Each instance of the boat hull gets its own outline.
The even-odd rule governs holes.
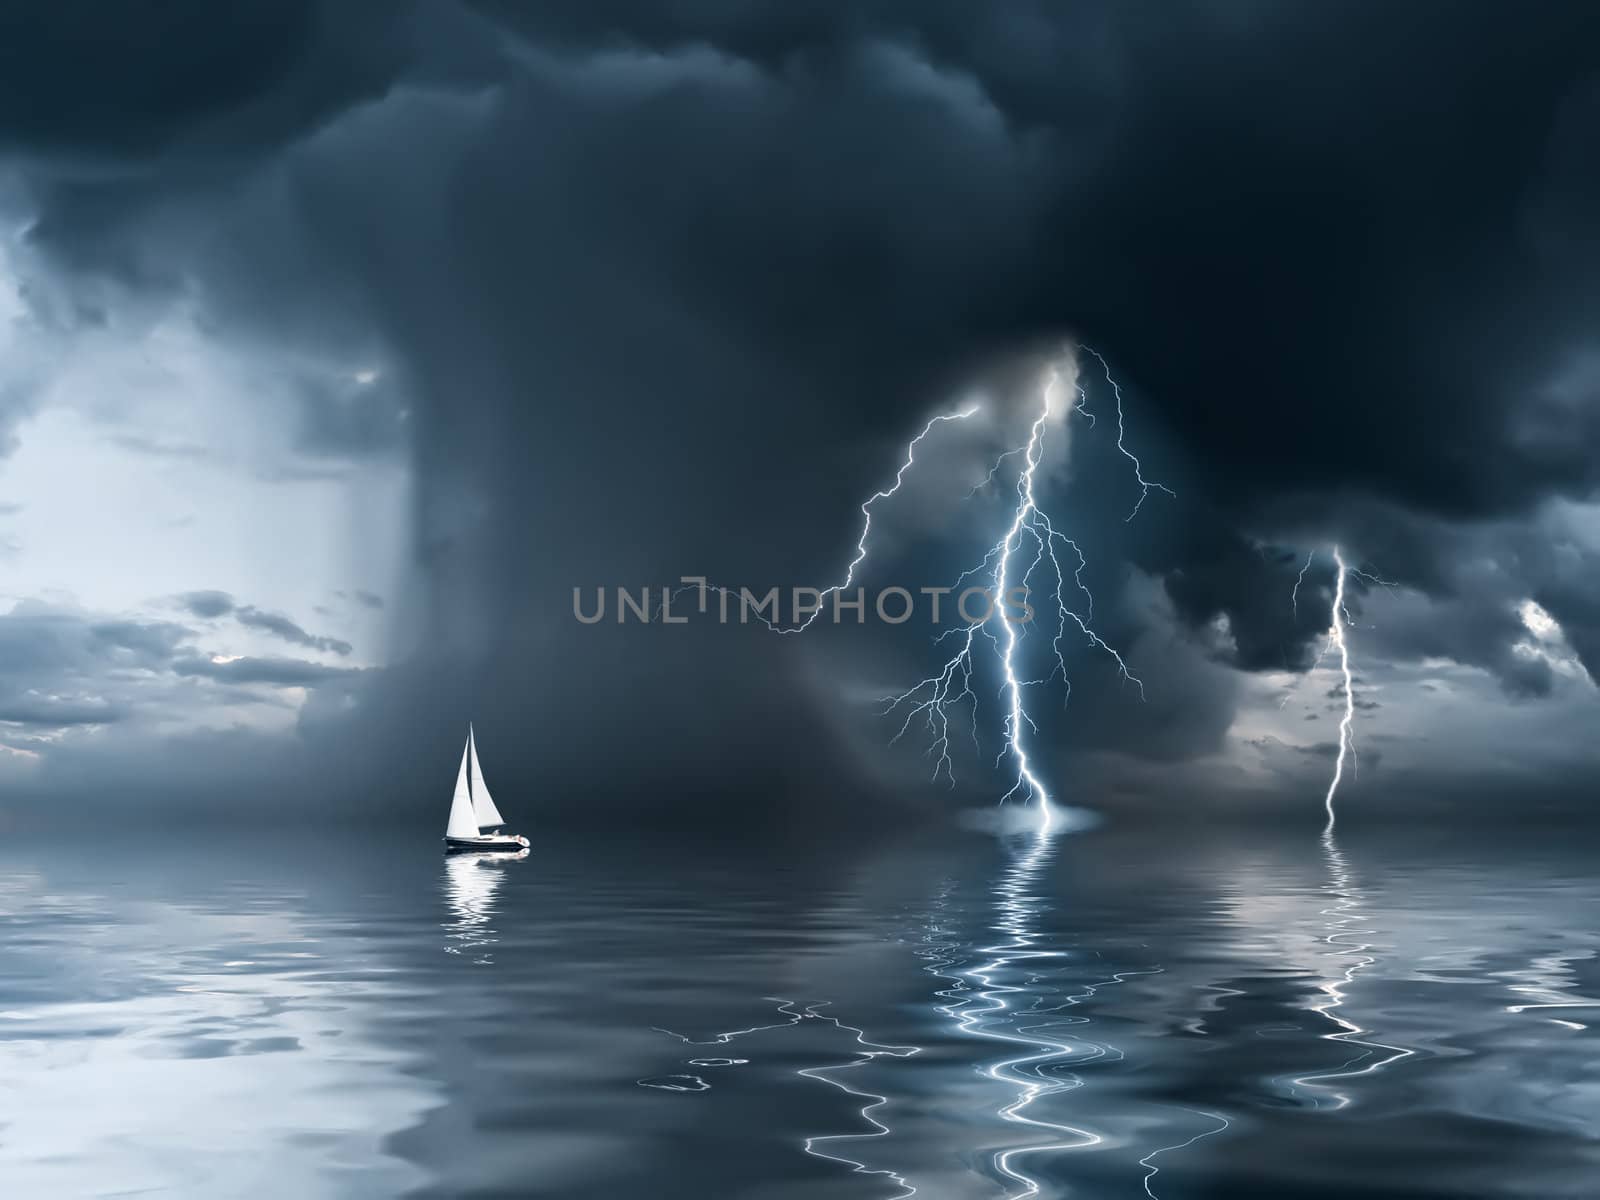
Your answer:
[[[446,836],[444,840],[446,853],[469,852],[515,852],[528,849],[530,845],[528,839],[519,835],[497,834],[472,837],[454,837]]]

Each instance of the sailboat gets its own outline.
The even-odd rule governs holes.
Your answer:
[[[527,838],[505,832],[505,823],[484,781],[476,750],[471,724],[459,770],[444,839],[446,851],[507,852],[526,851],[530,844]]]

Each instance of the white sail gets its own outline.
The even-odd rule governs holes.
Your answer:
[[[479,835],[478,821],[474,811],[468,782],[470,738],[468,746],[464,748],[447,825],[446,836],[454,838],[471,838]]]
[[[505,824],[504,819],[497,808],[484,780],[476,751],[475,738],[469,723],[468,749],[471,765],[471,782],[472,802],[476,817],[476,824],[480,830],[491,828]]]

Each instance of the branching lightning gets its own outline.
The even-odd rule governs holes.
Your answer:
[[[982,638],[994,652],[1002,680],[999,690],[1005,709],[997,766],[1009,757],[1017,772],[1001,803],[1020,795],[1038,805],[1040,831],[1052,829],[1051,795],[1029,754],[1023,731],[1039,732],[1026,706],[1026,689],[1062,679],[1065,703],[1072,691],[1063,640],[1074,628],[1087,644],[1112,658],[1122,678],[1144,693],[1142,681],[1131,672],[1122,656],[1091,627],[1094,599],[1082,576],[1088,563],[1076,541],[1059,531],[1038,503],[1039,470],[1044,457],[1046,432],[1054,420],[1080,413],[1091,428],[1097,421],[1076,378],[1077,362],[1070,356],[1047,365],[1040,389],[1039,409],[1024,443],[1001,452],[986,476],[969,494],[975,495],[995,482],[1011,460],[1020,460],[1015,487],[1017,500],[1004,533],[977,565],[958,577],[951,593],[976,576],[987,580],[990,611],[976,621],[959,612],[962,622],[934,639],[954,638],[959,648],[936,673],[898,695],[885,698],[884,715],[904,711],[904,720],[890,743],[897,742],[920,717],[929,735],[934,779],[944,775],[954,784],[950,721],[952,708],[968,705],[970,737],[978,747],[974,649]],[[825,608],[821,601],[850,589],[868,558],[874,506],[898,493],[916,460],[917,447],[942,423],[965,421],[981,411],[976,405],[934,416],[910,442],[892,482],[861,503],[862,526],[843,580],[820,590],[816,607],[802,620],[784,625],[755,610],[756,619],[778,634],[800,633],[810,627]],[[1053,576],[1055,630],[1050,643],[1051,666],[1043,678],[1022,678],[1019,649],[1033,608],[1027,601],[1036,572]],[[1122,393],[1104,357],[1086,345],[1078,348],[1098,361],[1112,390],[1117,414],[1116,449],[1132,464],[1139,495],[1126,519],[1132,521],[1153,489],[1175,497],[1168,486],[1145,477],[1140,459],[1127,447]],[[710,593],[733,599],[732,590],[699,579],[664,595],[660,615],[665,616],[668,600],[686,591],[700,590],[702,613]],[[1075,399],[1062,405],[1063,364],[1072,370]],[[1070,550],[1077,563],[1065,571],[1059,551]],[[1023,613],[1019,620],[1007,617],[1008,609]],[[1068,597],[1082,597],[1082,612]]]
[[[1143,476],[1141,461],[1125,446],[1125,432],[1122,396],[1119,385],[1112,375],[1109,366],[1104,357],[1090,347],[1079,343],[1077,348],[1089,354],[1099,362],[1115,397],[1117,416],[1117,450],[1133,464],[1135,478],[1141,489],[1140,495],[1124,522],[1130,522],[1138,512],[1151,490],[1158,490],[1175,499],[1177,494],[1161,483],[1149,480]]]
[[[1070,680],[1062,640],[1074,627],[1091,646],[1112,658],[1122,678],[1144,691],[1142,681],[1131,672],[1122,656],[1092,629],[1093,597],[1081,576],[1088,563],[1076,541],[1060,532],[1039,505],[1039,468],[1044,456],[1044,438],[1054,416],[1064,419],[1077,410],[1093,423],[1080,387],[1075,402],[1061,409],[1062,363],[1048,364],[1040,389],[1040,406],[1025,444],[1002,453],[979,490],[994,479],[1008,458],[1020,456],[1015,505],[1006,531],[977,564],[957,578],[952,592],[977,575],[989,580],[994,606],[982,620],[970,620],[936,639],[955,638],[959,647],[937,672],[885,701],[885,714],[904,710],[905,717],[893,740],[898,741],[920,716],[929,736],[936,780],[942,773],[954,783],[950,746],[950,708],[968,703],[972,736],[976,743],[977,695],[973,690],[974,648],[981,636],[995,652],[1002,681],[1000,691],[1005,710],[998,764],[1009,757],[1015,769],[1014,782],[1000,800],[1004,803],[1019,795],[1037,805],[1039,831],[1049,833],[1053,824],[1051,795],[1029,754],[1024,729],[1037,735],[1038,727],[1026,709],[1025,689],[1061,677],[1066,698],[1070,698]],[[1042,679],[1024,679],[1019,664],[1019,646],[1026,629],[1024,620],[1007,616],[1013,595],[1031,596],[1031,578],[1041,570],[1053,575],[1055,633],[1051,643],[1051,667]],[[1125,446],[1121,394],[1107,367],[1118,410],[1118,450],[1133,463],[1140,496],[1128,518],[1132,519],[1152,488],[1174,495],[1168,487],[1145,478],[1138,458]],[[1068,571],[1064,571],[1057,547],[1069,548],[1078,561],[1070,573],[1070,593],[1083,597],[1082,613],[1069,600]],[[1082,347],[1103,365],[1107,365],[1098,352]]]
[[[969,419],[979,411],[979,405],[973,404],[957,412],[937,415],[930,419],[921,432],[908,443],[905,459],[890,486],[875,493],[860,506],[863,522],[854,557],[848,565],[843,581],[821,590],[819,599],[839,593],[850,587],[854,580],[856,570],[868,556],[867,544],[872,524],[872,505],[893,495],[902,487],[907,471],[914,465],[917,447],[939,423]],[[780,633],[797,633],[807,628],[822,610],[820,605],[801,623],[779,629]]]
[[[868,557],[868,542],[872,526],[872,508],[877,502],[890,498],[899,491],[909,470],[914,465],[917,446],[941,423],[967,420],[980,411],[980,405],[972,404],[958,411],[935,415],[907,445],[905,457],[891,484],[871,496],[860,505],[863,521],[854,556],[848,566],[843,580],[820,590],[817,594],[817,605],[803,621],[790,625],[780,624],[767,618],[757,609],[754,616],[773,632],[784,634],[798,633],[808,628],[824,610],[823,600],[848,589],[854,581],[857,569]],[[700,591],[702,611],[708,594],[715,593],[726,598],[734,596],[731,589],[701,579],[670,591],[670,597],[674,598],[688,591]],[[661,614],[665,613],[666,601],[664,597]]]

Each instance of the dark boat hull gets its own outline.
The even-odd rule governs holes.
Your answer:
[[[527,838],[517,835],[497,834],[467,838],[456,838],[448,836],[444,838],[446,853],[469,852],[515,852],[525,850],[531,846]]]

